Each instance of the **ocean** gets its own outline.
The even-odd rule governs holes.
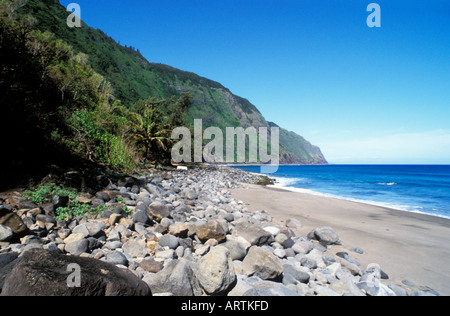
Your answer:
[[[277,173],[267,175],[276,180],[275,186],[293,191],[314,194],[348,200],[406,211],[421,213],[450,219],[450,165],[310,165],[292,166],[280,166]],[[244,166],[232,166],[249,172],[260,173],[260,166]]]

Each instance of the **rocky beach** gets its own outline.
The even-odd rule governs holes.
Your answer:
[[[432,284],[417,284],[406,277],[399,279],[373,256],[372,244],[364,238],[354,240],[340,221],[310,221],[314,214],[303,217],[294,212],[300,205],[291,204],[290,212],[277,212],[277,208],[266,201],[270,194],[282,194],[278,191],[254,184],[261,180],[260,176],[224,166],[208,166],[184,170],[152,170],[140,175],[111,178],[105,175],[97,176],[87,182],[77,170],[46,176],[64,187],[69,179],[79,190],[73,198],[78,204],[100,211],[63,219],[54,212],[59,208],[67,206],[69,197],[53,195],[50,202],[40,203],[24,198],[20,191],[0,195],[0,290],[2,296],[26,295],[144,295],[167,296],[435,296],[440,294]],[[66,268],[70,266],[80,269],[81,281],[74,285],[70,282],[73,270]]]

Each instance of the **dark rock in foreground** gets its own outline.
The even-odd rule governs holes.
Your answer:
[[[129,271],[121,269],[113,265],[95,259],[61,255],[49,251],[38,249],[33,249],[25,253],[8,267],[14,266],[5,279],[1,295],[4,296],[151,296],[151,291],[147,284],[142,281]],[[80,268],[81,283],[79,287],[69,287],[70,282],[73,282],[72,275],[76,270],[71,270],[71,264],[77,264]]]

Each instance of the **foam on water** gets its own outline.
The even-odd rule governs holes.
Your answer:
[[[276,174],[266,174],[276,180],[274,187],[285,189],[291,191],[311,194],[362,203],[399,210],[425,214],[450,219],[450,165],[335,165],[313,166],[290,166],[280,166]],[[239,166],[238,168],[250,172],[259,172],[260,168],[256,166]]]

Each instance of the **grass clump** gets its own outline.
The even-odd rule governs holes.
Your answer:
[[[70,200],[74,200],[78,194],[77,190],[72,188],[62,188],[54,183],[50,183],[48,184],[43,184],[25,191],[22,195],[23,197],[32,201],[38,204],[41,204],[51,202],[54,195],[65,196],[69,197]]]
[[[77,200],[70,200],[67,207],[61,207],[57,208],[56,213],[56,219],[67,220],[68,218],[82,216],[87,218],[88,214],[97,215],[103,211],[109,208],[105,205],[100,205],[94,208],[91,205],[82,203]]]

